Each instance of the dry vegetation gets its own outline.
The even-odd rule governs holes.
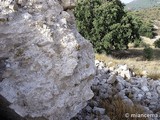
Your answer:
[[[144,112],[142,108],[137,104],[136,106],[136,104],[132,106],[133,105],[129,105],[125,103],[122,99],[118,98],[116,99],[112,99],[111,101],[107,100],[105,100],[101,101],[101,105],[106,109],[106,112],[109,116],[111,120],[148,120],[148,118],[143,117],[137,118],[139,117],[131,117],[131,114],[144,114]],[[126,113],[129,116],[127,117],[126,118]]]
[[[147,76],[155,80],[160,79],[160,49],[153,48],[154,52],[154,56],[152,60],[150,61],[148,61],[144,60],[143,55],[143,48],[133,48],[126,51],[121,51],[117,52],[112,56],[107,56],[103,54],[97,54],[95,55],[96,59],[103,61],[110,67],[115,67],[119,64],[127,64],[129,68],[133,70],[137,76],[143,76],[146,71],[147,75]]]

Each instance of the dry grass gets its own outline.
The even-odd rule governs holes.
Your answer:
[[[160,79],[160,71],[155,72],[157,71],[153,72],[150,72],[148,75],[148,77],[154,79],[155,80]]]
[[[145,37],[141,37],[144,43],[145,43],[151,47],[154,48],[154,44],[153,46],[154,42],[154,38],[153,40],[149,38]]]
[[[154,52],[154,56],[152,60],[150,61],[145,61],[143,58],[143,49],[141,48],[134,49],[136,48],[132,49],[127,50],[129,51],[119,51],[113,54],[113,56],[107,56],[103,54],[97,54],[96,53],[95,58],[101,61],[103,61],[110,67],[114,67],[114,68],[119,64],[127,64],[130,69],[134,71],[137,76],[143,76],[144,74],[144,72],[146,72],[148,77],[149,77],[156,80],[159,79],[160,79],[160,49],[157,49],[153,48]]]
[[[155,38],[159,36],[154,36],[156,37],[152,39],[142,36],[141,37],[143,46],[142,44],[141,47],[149,46],[153,48],[155,48],[154,45],[154,41],[157,39]],[[134,45],[134,43],[129,43],[129,48],[135,48]]]
[[[148,120],[148,118],[142,117],[141,118],[135,117],[131,117],[131,114],[143,114],[144,112],[142,108],[137,105],[130,106],[125,103],[119,98],[115,99],[112,99],[112,101],[109,101],[105,100],[101,101],[101,105],[106,109],[106,113],[107,113],[111,120]],[[129,116],[127,118],[125,115],[127,112]]]

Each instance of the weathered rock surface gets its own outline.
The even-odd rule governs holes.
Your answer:
[[[69,5],[63,0],[63,4],[57,0],[6,0],[4,1],[0,1],[0,68],[0,101],[8,100],[8,106],[22,119],[28,118],[27,120],[36,118],[54,120],[68,120],[72,117],[84,107],[86,106],[86,101],[92,98],[93,94],[90,87],[95,71],[94,64],[94,53],[91,44],[87,41],[79,34],[74,26],[74,22],[71,13],[64,11],[64,7],[69,7]],[[7,105],[0,108],[2,114]]]

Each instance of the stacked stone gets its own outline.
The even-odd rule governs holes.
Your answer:
[[[158,80],[153,80],[149,78],[143,77],[135,77],[135,75],[128,69],[127,65],[118,65],[118,67],[117,68],[113,70],[106,66],[103,62],[96,60],[95,63],[97,70],[97,74],[94,80],[92,85],[92,89],[94,93],[94,98],[93,96],[92,100],[88,101],[88,105],[82,110],[80,112],[73,120],[98,120],[99,118],[102,120],[110,120],[108,116],[107,117],[107,112],[105,108],[100,103],[101,100],[112,100],[117,98],[121,98],[124,103],[129,106],[133,106],[133,105],[138,103],[140,107],[144,110],[144,113],[149,114],[160,114],[160,81]],[[152,120],[156,120],[160,119],[160,118],[156,117],[157,118],[148,118]]]

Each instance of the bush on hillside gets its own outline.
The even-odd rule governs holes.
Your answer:
[[[149,38],[153,38],[154,36],[154,32],[153,31],[154,29],[152,23],[148,22],[143,22],[140,27],[139,32],[141,36],[144,36]]]
[[[143,50],[143,55],[146,60],[151,60],[153,57],[153,49],[150,47],[145,47]]]
[[[160,48],[160,39],[159,39],[155,41],[154,44],[155,48]]]
[[[148,44],[141,40],[135,40],[134,43],[134,48],[143,47],[149,47],[149,44]]]
[[[135,40],[134,42],[134,46],[135,48],[140,47],[141,47],[142,41],[138,39],[139,40]]]
[[[100,53],[104,52],[107,53],[111,53],[112,50],[128,49],[128,44],[132,42],[136,39],[140,38],[139,32],[138,34],[139,29],[139,25],[133,16],[124,11],[124,5],[118,0],[83,0],[80,2],[78,2],[74,12],[76,19],[76,21],[77,27],[82,36],[83,36],[90,41],[93,45],[95,52]]]

